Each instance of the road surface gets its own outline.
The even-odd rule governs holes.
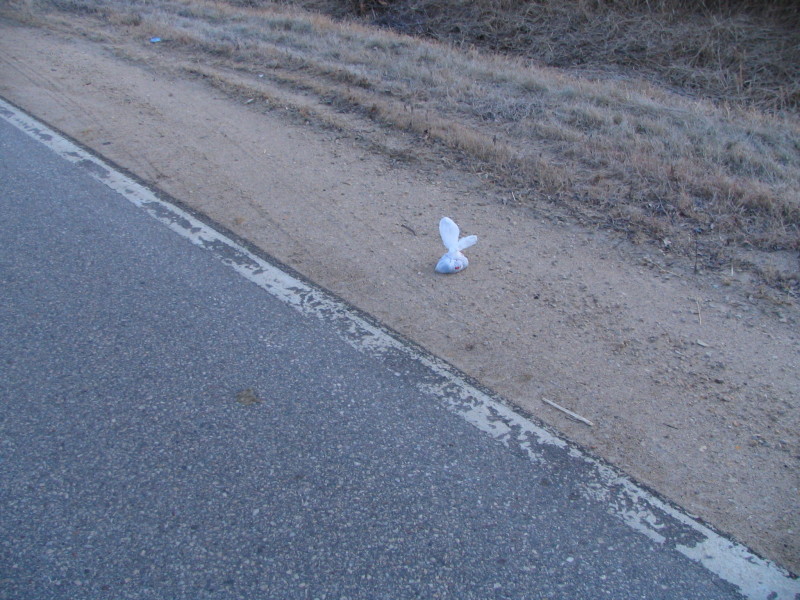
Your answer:
[[[155,198],[131,202],[139,184],[95,162],[39,125],[11,126],[13,114],[0,121],[0,366],[0,598],[23,600],[95,598],[351,598],[564,598],[688,598],[793,597],[796,584],[765,562],[747,555],[757,571],[741,571],[740,547],[695,524],[672,506],[658,512],[659,501],[611,470],[491,399],[439,362],[290,273],[281,292],[269,260]],[[716,555],[711,539],[735,550]],[[586,473],[607,469],[605,481]]]

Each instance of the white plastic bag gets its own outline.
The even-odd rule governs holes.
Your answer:
[[[436,272],[447,274],[459,272],[467,268],[469,263],[467,258],[461,251],[475,244],[478,240],[477,236],[472,235],[459,239],[460,231],[456,223],[451,219],[447,217],[443,217],[439,224],[439,228],[443,243],[448,251],[441,258],[438,262],[435,268]]]

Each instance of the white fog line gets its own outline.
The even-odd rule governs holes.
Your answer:
[[[210,251],[244,277],[279,299],[308,315],[332,323],[343,338],[361,352],[379,356],[399,355],[423,365],[431,376],[418,387],[437,398],[448,408],[471,424],[507,446],[522,451],[533,462],[544,462],[544,449],[558,449],[583,470],[581,486],[584,496],[606,504],[610,513],[632,528],[659,544],[667,545],[738,588],[745,597],[754,600],[800,600],[800,582],[779,566],[756,555],[746,547],[723,536],[648,491],[610,465],[587,454],[558,435],[526,418],[475,385],[448,363],[404,341],[333,295],[288,273],[171,202],[165,201],[149,189],[63,136],[0,98],[0,116],[65,159],[80,166],[92,176],[192,243]]]

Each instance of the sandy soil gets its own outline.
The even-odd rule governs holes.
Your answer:
[[[287,264],[473,376],[511,402],[700,517],[796,573],[800,571],[800,310],[791,302],[766,298],[749,288],[747,274],[694,274],[690,265],[671,263],[657,248],[631,246],[608,232],[582,228],[546,205],[520,206],[477,174],[462,172],[455,161],[410,137],[384,132],[380,152],[358,133],[371,124],[353,118],[352,130],[325,130],[277,107],[248,103],[213,88],[147,39],[109,39],[71,33],[68,27],[32,28],[0,19],[0,94],[91,148],[239,234]],[[468,251],[470,267],[456,276],[435,275],[433,267],[443,251],[436,226],[443,215],[454,217],[465,234],[477,233],[481,241]],[[542,402],[544,396],[594,421],[593,428],[572,420]]]

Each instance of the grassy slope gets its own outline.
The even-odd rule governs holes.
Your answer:
[[[121,34],[157,35],[170,41],[164,48],[207,56],[207,62],[250,77],[228,77],[217,68],[213,80],[226,90],[270,101],[258,87],[255,74],[287,89],[304,89],[326,106],[363,117],[386,128],[415,132],[422,141],[456,153],[474,169],[490,173],[521,202],[547,197],[585,221],[622,230],[635,241],[653,243],[663,250],[717,268],[747,267],[756,269],[768,283],[791,294],[800,293],[800,273],[790,254],[800,250],[800,121],[793,111],[762,110],[752,98],[715,104],[697,94],[677,94],[637,76],[592,78],[558,69],[535,66],[527,59],[419,39],[262,0],[197,1],[92,0],[30,0],[18,2],[33,11],[54,9],[91,16]],[[304,104],[303,117],[331,121],[329,113]],[[477,2],[469,6],[485,7],[504,3]],[[770,256],[778,254],[789,262],[770,261]],[[596,49],[588,40],[584,56]],[[463,28],[475,27],[465,20]]]
[[[359,13],[364,19],[411,34],[533,59],[541,64],[557,67],[644,75],[693,94],[730,101],[756,104],[763,108],[797,110],[800,106],[800,6],[788,0],[547,0],[512,1],[508,0],[393,0],[291,0],[295,4],[341,17]],[[235,4],[259,4],[258,0],[228,0]]]

